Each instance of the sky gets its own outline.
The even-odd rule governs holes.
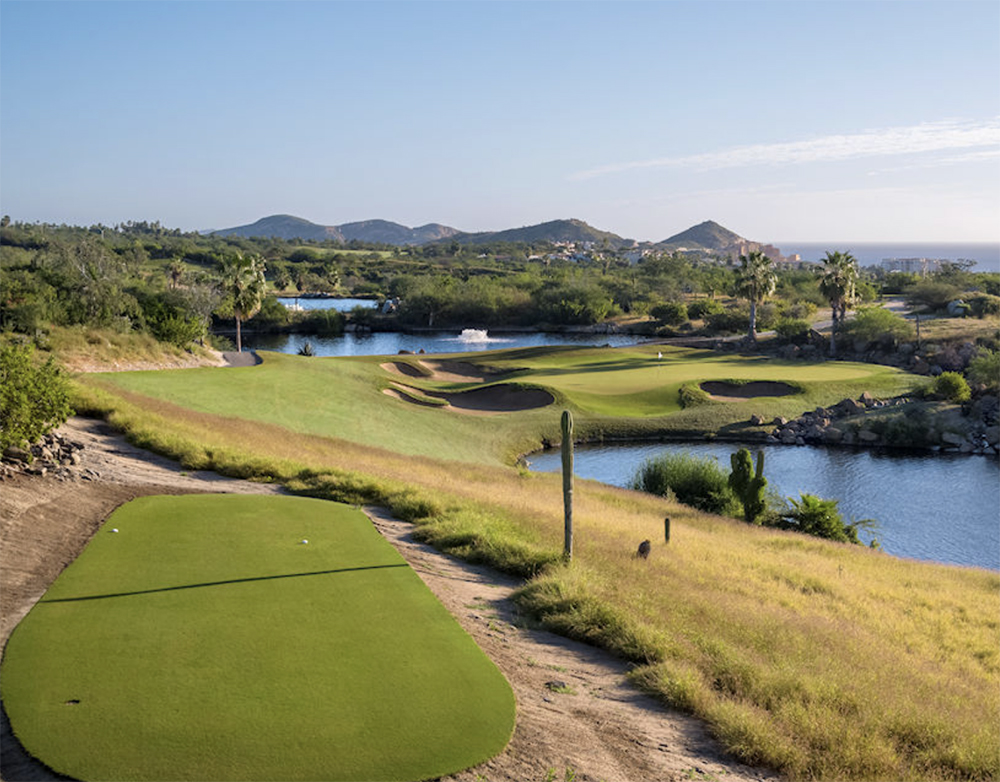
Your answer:
[[[659,241],[709,218],[753,240],[769,242],[1000,242],[1000,2],[886,0],[674,2],[238,2],[61,2],[0,0],[0,211],[16,220],[88,225],[146,219],[186,230],[232,227],[282,212],[327,225],[378,218],[415,226],[435,221],[467,231],[497,230],[572,217],[631,239]]]

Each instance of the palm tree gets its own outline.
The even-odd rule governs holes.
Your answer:
[[[241,320],[252,318],[260,309],[266,291],[265,268],[264,260],[258,255],[244,256],[239,253],[223,258],[221,262],[221,277],[224,293],[232,298],[232,304],[237,330],[237,350],[242,353],[241,330]]]
[[[854,304],[856,282],[858,275],[857,261],[849,252],[828,252],[823,260],[824,266],[823,276],[820,281],[820,290],[830,304],[832,315],[832,322],[830,340],[830,355],[836,355],[836,335],[838,323],[842,326],[846,318],[846,309]]]
[[[750,316],[748,338],[750,342],[756,342],[756,317],[757,305],[761,303],[774,292],[777,282],[771,259],[762,252],[755,249],[746,256],[740,256],[741,267],[737,272],[736,291],[738,296],[749,301],[750,305]]]

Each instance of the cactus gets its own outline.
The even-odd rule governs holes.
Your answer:
[[[562,413],[561,423],[562,437],[561,451],[562,456],[563,493],[564,501],[564,558],[568,561],[572,559],[573,541],[572,513],[573,491],[573,421],[571,413],[567,410]]]
[[[763,477],[764,457],[763,451],[759,451],[757,456],[756,473],[754,475],[752,458],[748,449],[742,448],[731,456],[732,471],[729,477],[729,484],[743,506],[745,519],[749,523],[755,523],[757,519],[765,509],[765,491],[767,484],[767,479]]]

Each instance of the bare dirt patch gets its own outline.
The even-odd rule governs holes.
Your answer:
[[[370,518],[507,677],[518,699],[518,716],[514,737],[505,751],[487,763],[449,778],[458,782],[547,779],[550,769],[561,780],[571,768],[579,781],[725,779],[733,782],[778,781],[777,776],[727,760],[700,722],[667,709],[626,683],[627,666],[604,652],[534,628],[519,615],[510,597],[519,582],[489,569],[455,560],[413,539],[413,525],[391,518],[383,510],[368,508]],[[56,577],[74,559],[112,511],[124,502],[143,495],[206,492],[277,492],[276,486],[227,479],[207,471],[186,473],[178,464],[132,446],[100,420],[72,419],[60,432],[86,446],[76,479],[17,475],[0,483],[0,595],[2,610],[0,645],[5,645],[13,628]],[[0,776],[4,781],[63,779],[26,754],[2,714]],[[546,683],[560,680],[568,686],[567,692],[554,692]]]
[[[752,381],[744,384],[732,383],[721,381],[707,381],[700,384],[700,388],[715,399],[726,401],[738,401],[758,397],[776,397],[792,395],[800,392],[800,390],[788,384],[778,381]]]

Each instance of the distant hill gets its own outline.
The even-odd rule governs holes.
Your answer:
[[[598,229],[579,219],[560,219],[534,225],[491,232],[462,232],[454,228],[436,223],[411,228],[394,222],[377,219],[330,226],[320,225],[292,215],[273,215],[261,219],[252,224],[208,232],[216,235],[311,240],[330,240],[344,243],[356,240],[401,246],[450,241],[473,245],[497,242],[523,243],[554,242],[592,243],[599,248],[605,243],[613,249],[618,249],[635,243],[614,233]],[[710,219],[652,245],[644,242],[643,246],[668,251],[684,248],[722,254],[745,251],[738,248],[749,245],[747,240]],[[762,245],[751,243],[754,248]]]
[[[473,244],[497,242],[591,242],[599,244],[606,240],[611,247],[616,248],[632,242],[615,234],[597,229],[580,220],[574,219],[561,219],[519,228],[493,232],[458,234],[451,238],[464,244]]]
[[[445,239],[460,233],[457,229],[435,223],[413,228],[385,220],[371,220],[344,224],[336,226],[348,242],[355,239],[360,241],[375,242],[397,245],[418,245]]]
[[[252,224],[212,231],[213,235],[269,238],[274,237],[289,240],[297,239],[322,241],[327,240],[345,242],[343,234],[334,226],[322,226],[292,215],[273,215],[261,219]]]
[[[721,251],[747,240],[713,221],[708,220],[670,237],[654,245],[658,248],[669,250],[685,247],[691,249],[695,248],[716,251]]]
[[[383,220],[374,220],[349,223],[337,226],[324,226],[290,215],[272,215],[247,225],[212,231],[214,235],[227,236],[232,235],[246,237],[276,237],[288,240],[300,239],[307,240],[348,242],[354,240],[400,245],[424,244],[446,238],[459,233],[456,229],[438,224],[430,224],[414,228]]]

